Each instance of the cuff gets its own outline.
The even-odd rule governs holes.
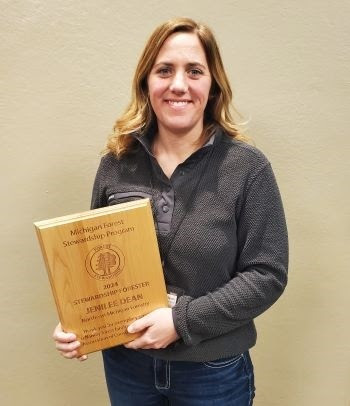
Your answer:
[[[201,338],[195,334],[191,334],[188,324],[188,317],[187,315],[188,311],[188,307],[190,303],[193,299],[189,296],[181,296],[176,304],[172,309],[173,320],[176,331],[183,341],[187,346],[192,346],[200,342]]]

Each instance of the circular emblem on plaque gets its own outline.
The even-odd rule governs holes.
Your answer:
[[[124,256],[121,250],[117,247],[110,244],[106,244],[97,246],[90,251],[87,256],[85,261],[87,272],[88,270],[89,275],[96,279],[102,280],[106,279],[110,279],[120,274],[123,269],[125,261]]]

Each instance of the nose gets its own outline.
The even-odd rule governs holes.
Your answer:
[[[174,76],[170,85],[169,88],[172,92],[181,94],[185,93],[188,89],[188,85],[186,75],[185,77],[185,73],[181,72],[177,72]]]

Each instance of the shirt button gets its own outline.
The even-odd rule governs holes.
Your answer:
[[[182,176],[186,173],[182,170],[180,172],[181,177]]]
[[[162,208],[163,212],[166,213],[169,211],[169,207],[166,205],[165,204]]]

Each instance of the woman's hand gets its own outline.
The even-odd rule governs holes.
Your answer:
[[[174,326],[171,308],[159,308],[132,323],[128,328],[129,333],[143,332],[141,336],[130,342],[124,345],[126,348],[135,349],[155,349],[166,348],[171,343],[175,341],[179,338]]]
[[[88,359],[87,355],[79,356],[77,350],[80,346],[80,342],[76,340],[75,334],[71,333],[67,333],[63,331],[60,322],[56,327],[53,334],[53,338],[56,344],[56,349],[60,352],[62,356],[68,359],[76,358],[81,361]]]

